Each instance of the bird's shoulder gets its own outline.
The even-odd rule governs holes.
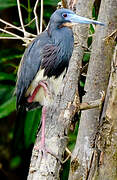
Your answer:
[[[50,39],[47,34],[47,31],[44,31],[33,40],[26,49],[24,53],[20,62],[19,68],[18,71],[18,78],[22,78],[22,73],[24,73],[24,77],[27,75],[26,72],[29,73],[31,72],[31,74],[33,77],[36,72],[36,68],[37,70],[39,69],[42,57],[42,52],[48,41],[49,43]],[[26,80],[25,79],[25,78],[22,79]]]
[[[47,31],[44,31],[33,40],[26,49],[20,63],[18,71],[17,79],[16,88],[17,104],[20,104],[20,102],[25,95],[26,91],[34,78],[39,70],[41,63],[42,57],[42,53],[43,49],[47,43],[48,42],[50,42],[50,38],[48,36]]]

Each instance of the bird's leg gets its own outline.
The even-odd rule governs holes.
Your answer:
[[[49,153],[54,156],[56,157],[56,155],[54,155],[51,151],[46,148],[45,143],[45,129],[46,115],[46,108],[47,107],[43,106],[42,111],[42,125],[41,138],[41,142],[40,146],[35,146],[34,149],[37,150],[41,151],[45,156],[45,153]]]
[[[53,156],[63,164],[70,158],[71,154],[71,153],[68,148],[66,148],[67,154],[68,152],[68,157],[63,161],[54,153],[50,150],[46,148],[45,143],[45,129],[46,115],[46,108],[47,107],[43,106],[42,111],[42,125],[41,138],[41,142],[40,146],[35,146],[34,149],[41,152],[42,154],[42,155],[46,156],[46,153],[48,153],[52,155]]]
[[[45,128],[46,114],[46,108],[47,107],[43,106],[42,111],[42,126],[41,139],[41,149],[43,149],[44,151],[45,147]]]
[[[46,151],[45,142],[45,128],[46,114],[46,108],[47,107],[43,106],[42,111],[42,125],[41,138],[41,142],[40,146],[35,146],[34,148],[35,150],[39,150],[40,151],[44,154],[49,151],[47,149]]]
[[[38,145],[34,146],[35,151],[36,150],[42,152],[43,155],[45,156],[46,153],[48,153],[55,157],[57,159],[61,162],[62,162],[57,155],[52,152],[50,151],[52,150],[48,150],[45,145],[45,128],[46,114],[46,108],[47,107],[43,106],[42,111],[42,125],[41,138],[41,142],[40,146],[36,146]],[[40,88],[41,87],[43,87],[45,94],[45,95],[49,94],[48,88],[46,83],[43,81],[41,81],[37,87],[36,87],[31,96],[29,96],[27,100],[29,103],[33,102],[34,99]]]
[[[46,153],[48,153],[55,157],[56,159],[60,160],[61,163],[61,161],[57,155],[52,152],[50,151],[52,150],[47,149],[45,145],[45,129],[46,115],[46,108],[47,107],[43,106],[42,111],[42,125],[41,138],[41,142],[40,146],[35,146],[34,149],[41,152],[42,154],[42,155],[46,156]]]
[[[45,129],[46,115],[46,108],[47,107],[43,106],[42,111],[42,125],[41,138],[41,142],[40,146],[36,146],[33,148],[37,151],[41,152],[42,154],[42,155],[46,156],[46,153],[48,153],[55,157],[57,159],[62,163],[62,162],[58,156],[50,150],[46,148],[45,143]]]
[[[43,106],[42,111],[42,128],[41,139],[41,143],[40,147],[36,146],[35,145],[34,149],[39,150],[40,150],[44,153],[45,150],[46,152],[45,147],[45,127],[46,113],[46,108],[47,107]],[[34,99],[40,88],[41,87],[43,87],[45,94],[46,95],[48,91],[47,84],[44,83],[46,82],[41,81],[38,85],[34,90],[31,96],[29,96],[27,100],[29,102],[27,103],[32,103]]]

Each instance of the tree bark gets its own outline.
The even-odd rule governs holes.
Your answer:
[[[90,60],[88,70],[85,87],[86,95],[84,96],[83,101],[87,102],[91,100],[94,100],[99,99],[100,93],[101,91],[105,91],[105,93],[107,89],[109,76],[110,72],[110,68],[113,52],[113,50],[115,46],[115,42],[113,38],[109,38],[108,40],[104,40],[104,38],[114,31],[117,27],[116,20],[117,22],[117,1],[115,0],[102,0],[101,5],[99,13],[99,21],[105,22],[107,26],[103,27],[97,26],[96,28],[95,35],[92,46],[92,51]],[[97,160],[99,160],[98,156],[95,155],[100,154],[100,152],[97,148],[96,141],[96,137],[98,132],[99,120],[101,113],[100,109],[96,108],[97,109],[87,110],[82,112],[81,117],[78,135],[76,144],[74,150],[72,154],[71,165],[70,171],[69,180],[75,180],[84,179],[86,180],[93,179],[97,164],[93,164],[94,161],[94,157],[97,157]],[[103,177],[104,173],[103,174],[99,179],[104,179]],[[105,180],[109,179],[105,178]]]
[[[65,78],[63,87],[61,87],[61,90],[59,94],[55,99],[54,103],[52,107],[48,108],[46,116],[46,145],[47,149],[51,150],[57,156],[62,160],[62,158],[66,148],[68,140],[67,134],[71,121],[75,114],[78,110],[79,105],[78,84],[78,78],[80,74],[81,65],[82,57],[83,59],[84,50],[82,46],[85,46],[87,42],[88,34],[88,26],[84,25],[78,26],[74,28],[75,41],[75,45],[73,55],[70,61],[70,63],[67,74]],[[35,180],[40,179],[38,180],[49,179],[60,179],[60,173],[62,165],[61,162],[50,154],[47,153],[46,157],[42,156],[41,154],[37,152],[33,149],[30,167],[29,171],[28,180]],[[77,9],[76,11],[81,15],[89,16],[89,13],[91,16],[91,10],[93,2],[92,0],[89,1],[85,0],[83,4],[82,5],[82,0],[78,1]],[[35,145],[38,145],[40,142],[40,132],[39,132]]]
[[[116,46],[114,55],[112,63],[112,69],[108,87],[106,99],[105,104],[106,108],[107,106],[105,113],[103,113],[101,118],[102,120],[100,125],[100,129],[98,137],[96,138],[96,142],[97,148],[100,153],[98,159],[99,159],[97,162],[96,153],[98,152],[95,152],[95,155],[93,161],[93,167],[95,163],[97,165],[95,169],[94,166],[91,170],[89,179],[91,179],[93,173],[93,179],[100,180],[116,180],[117,178],[117,46]]]

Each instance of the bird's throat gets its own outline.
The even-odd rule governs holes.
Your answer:
[[[59,28],[68,27],[68,28],[72,29],[73,24],[68,22],[64,23],[62,23],[59,27]]]

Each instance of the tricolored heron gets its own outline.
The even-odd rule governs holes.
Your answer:
[[[86,18],[76,15],[72,10],[64,9],[59,9],[54,12],[51,17],[47,29],[34,39],[26,50],[22,58],[19,68],[18,73],[18,77],[16,86],[17,106],[18,109],[24,107],[29,110],[35,108],[39,106],[43,106],[42,113],[42,130],[41,145],[40,149],[44,152],[45,148],[45,121],[46,107],[52,104],[54,96],[56,96],[62,83],[68,68],[69,62],[72,55],[74,44],[74,40],[73,33],[71,27],[72,25],[77,23],[84,24],[91,24],[91,23],[95,24],[104,25],[103,23]]]

